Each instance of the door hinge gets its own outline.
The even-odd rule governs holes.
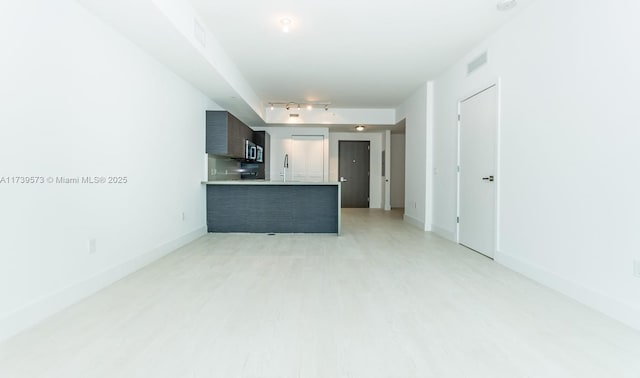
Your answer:
[[[457,216],[457,220],[456,220],[459,225],[459,222],[460,218],[458,217]]]
[[[458,164],[457,168],[457,172],[460,172],[460,167]]]
[[[368,176],[370,176],[370,172],[368,170]]]
[[[459,113],[457,116],[457,120],[460,121],[461,120],[461,116]]]
[[[368,150],[370,150],[370,146],[369,145],[367,146]]]

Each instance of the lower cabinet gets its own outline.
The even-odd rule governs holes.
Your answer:
[[[334,185],[207,185],[207,223],[209,232],[283,233],[339,233],[340,222],[339,193],[339,186]]]

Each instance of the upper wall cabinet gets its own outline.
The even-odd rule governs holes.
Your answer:
[[[245,141],[253,139],[253,130],[243,123],[230,113],[226,111],[206,111],[206,153],[215,155],[219,155],[242,159],[245,157]]]

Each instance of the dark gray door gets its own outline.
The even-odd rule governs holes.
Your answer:
[[[370,142],[368,141],[339,141],[339,179],[342,183],[341,194],[342,207],[353,208],[369,208]]]

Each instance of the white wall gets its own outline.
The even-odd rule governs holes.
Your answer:
[[[396,123],[406,118],[406,142],[405,187],[405,210],[404,217],[406,221],[426,231],[431,230],[432,198],[432,175],[426,173],[432,171],[432,155],[431,151],[433,127],[433,115],[431,111],[433,84],[429,82],[419,87],[414,94],[398,107],[396,114]]]
[[[200,183],[204,170],[204,110],[218,108],[208,99],[97,19],[74,1],[62,0],[54,2],[25,0],[3,3],[0,12],[0,43],[3,47],[0,74],[0,156],[2,176],[127,176],[127,184],[64,185],[60,184],[0,184],[0,225],[2,245],[0,255],[0,339],[5,338],[101,288],[205,232],[205,191]],[[89,238],[96,238],[97,253],[89,254]]]
[[[391,183],[390,187],[391,191],[391,208],[404,208],[405,204],[405,134],[391,134],[391,175],[390,179]]]
[[[314,108],[309,110],[305,108],[298,109],[294,107],[289,111],[284,108],[279,107],[273,109],[267,108],[265,111],[266,117],[265,121],[269,124],[338,124],[355,125],[355,124],[378,125],[389,125],[394,124],[395,116],[395,109],[368,109],[346,108],[330,108],[327,112],[322,108]],[[300,115],[297,117],[290,117],[291,113]]]
[[[501,169],[497,174],[501,194],[499,251],[496,256],[498,261],[631,325],[640,329],[640,279],[632,275],[633,259],[640,260],[640,238],[638,216],[640,212],[640,180],[635,170],[640,160],[640,133],[635,116],[640,78],[640,52],[636,48],[640,27],[636,19],[640,11],[640,3],[628,1],[615,5],[605,2],[539,0],[435,81],[435,167],[438,171],[434,183],[434,230],[455,231],[456,103],[464,96],[501,78]],[[489,53],[489,65],[466,78],[465,63],[486,49]]]
[[[337,132],[335,133],[330,133],[329,163],[330,167],[329,172],[329,181],[338,182],[339,166],[339,141],[370,141],[370,208],[384,208],[382,188],[383,183],[382,170],[382,139],[383,134],[381,132],[375,133]]]
[[[167,67],[195,87],[246,123],[260,122],[265,108],[258,97],[221,46],[188,0],[139,0],[135,1],[119,0],[76,0],[81,4]]]
[[[324,137],[324,181],[328,181],[329,173],[329,133],[328,128],[320,127],[293,127],[289,126],[269,127],[251,127],[256,131],[267,131],[270,135],[271,139],[269,155],[270,159],[271,181],[282,181],[283,165],[285,153],[289,155],[290,163],[290,167],[287,171],[287,179],[291,179],[291,164],[294,158],[292,148],[293,135],[316,135]]]
[[[154,5],[160,9],[172,23],[174,28],[180,32],[193,48],[197,49],[207,61],[238,95],[259,117],[264,118],[265,114],[262,102],[241,73],[234,64],[215,37],[208,29],[203,21],[188,0],[153,0]],[[238,101],[227,101],[228,105],[235,108],[229,110],[236,116],[242,118],[247,115],[248,110],[240,112],[242,107],[236,109],[233,104]],[[198,27],[204,34],[204,47],[197,39],[194,32],[194,20],[198,20]],[[198,77],[197,84],[202,85],[206,78]]]

